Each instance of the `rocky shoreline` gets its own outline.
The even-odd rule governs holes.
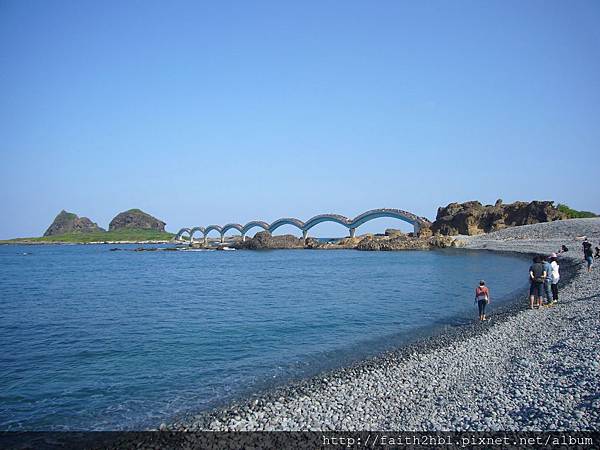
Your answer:
[[[160,428],[176,430],[410,430],[597,430],[600,423],[600,361],[597,356],[600,349],[600,271],[597,266],[588,274],[583,268],[580,237],[585,235],[596,240],[600,238],[600,219],[576,219],[509,228],[483,236],[458,236],[458,241],[464,248],[529,254],[554,252],[564,243],[572,250],[561,256],[561,296],[557,306],[533,311],[526,309],[526,292],[521,293],[511,304],[499,309],[492,306],[490,323],[476,323],[445,330],[436,336],[345,368],[339,369],[256,396],[215,411],[189,416]]]

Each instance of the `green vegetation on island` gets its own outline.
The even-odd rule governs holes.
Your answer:
[[[592,212],[588,211],[581,211],[575,210],[564,204],[558,204],[557,209],[567,215],[568,219],[579,218],[591,218],[598,217],[598,215]]]
[[[65,233],[58,235],[40,237],[24,238],[19,238],[2,241],[0,243],[79,243],[104,242],[113,242],[132,241],[136,242],[143,241],[167,241],[173,238],[174,234],[162,231],[147,229],[138,229],[128,228],[112,231],[76,232]]]
[[[63,244],[119,242],[171,241],[175,235],[164,230],[166,223],[136,208],[122,212],[114,217],[110,223],[108,232],[86,217],[80,217],[76,214],[62,210],[55,218],[42,237],[19,238],[7,240],[0,240],[0,244],[40,244],[51,243]]]

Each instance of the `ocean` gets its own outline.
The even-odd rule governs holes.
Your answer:
[[[359,360],[414,340],[442,327],[457,326],[477,319],[473,292],[480,279],[486,279],[493,299],[489,309],[493,319],[494,306],[512,297],[527,284],[529,262],[523,258],[489,252],[454,249],[432,251],[364,252],[349,250],[206,251],[202,252],[172,251],[133,252],[135,245],[120,245],[121,251],[110,251],[110,245],[19,246],[0,246],[0,430],[114,430],[150,428],[189,412],[201,412],[255,392]]]

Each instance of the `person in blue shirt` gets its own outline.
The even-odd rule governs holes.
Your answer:
[[[543,261],[543,265],[546,276],[544,280],[544,292],[546,300],[546,306],[552,302],[552,292],[551,288],[552,282],[552,267],[547,257]]]

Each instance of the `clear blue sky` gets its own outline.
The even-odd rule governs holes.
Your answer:
[[[600,213],[600,3],[596,1],[380,1],[224,2],[176,1],[0,1],[0,238],[40,235],[62,208],[91,218],[105,228],[116,213],[137,206],[165,220],[170,231],[186,226],[294,216],[304,219],[327,211],[351,216],[374,207],[396,207],[434,218],[437,207],[452,201],[479,200],[483,202],[550,199]],[[339,225],[319,225],[319,235],[340,235]],[[396,223],[383,221],[375,229]]]

